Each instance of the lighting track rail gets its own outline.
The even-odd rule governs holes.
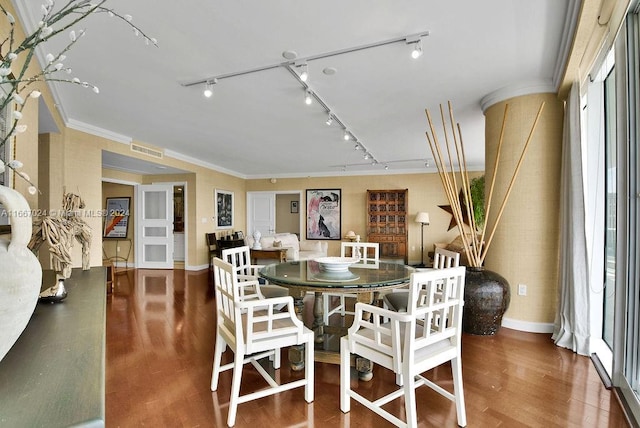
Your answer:
[[[313,99],[323,108],[328,116],[326,124],[330,125],[335,121],[343,130],[344,140],[354,140],[356,150],[362,150],[365,159],[371,165],[376,165],[380,163],[356,136],[307,82],[307,62],[355,52],[391,44],[402,42],[413,47],[411,56],[415,59],[422,55],[422,49],[421,38],[430,35],[429,30],[418,33],[384,40],[357,46],[299,58],[294,52],[285,52],[285,57],[290,60],[245,70],[226,73],[191,81],[182,82],[181,86],[188,87],[205,84],[205,97],[211,97],[213,93],[213,87],[218,81],[226,79],[274,69],[279,68],[284,68],[296,79],[305,91],[305,103],[310,104]],[[388,162],[384,162],[384,170],[389,169]],[[301,68],[303,73],[299,74],[296,69]]]

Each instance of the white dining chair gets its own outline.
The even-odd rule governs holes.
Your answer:
[[[231,264],[216,257],[214,261],[214,269],[217,321],[217,327],[211,385],[211,391],[217,391],[220,373],[233,368],[231,391],[227,422],[228,427],[235,424],[238,404],[295,388],[305,386],[304,398],[307,403],[314,401],[314,333],[309,329],[296,317],[291,296],[273,298],[245,300],[241,295],[248,282],[258,282],[253,280],[239,281],[236,270]],[[279,383],[261,364],[259,360],[269,357],[276,371],[280,368],[280,348],[305,344],[305,359],[304,378],[285,383]],[[250,362],[267,382],[270,387],[240,395],[240,389],[243,365]],[[222,355],[228,346],[234,352],[234,361],[221,366]],[[288,311],[278,311],[277,306],[283,304],[287,306]]]
[[[417,427],[416,387],[426,385],[455,403],[458,425],[463,427],[467,424],[463,388],[461,357],[461,342],[465,270],[464,266],[412,273],[409,294],[409,304],[407,312],[402,313],[362,303],[356,303],[356,315],[347,335],[342,337],[340,342],[340,409],[345,413],[350,411],[350,400],[353,399],[399,427]],[[396,374],[396,382],[399,387],[382,397],[369,399],[372,390],[376,390],[375,385],[368,385],[364,395],[359,394],[356,389],[352,389],[350,358],[351,354],[356,354]],[[453,392],[422,376],[424,372],[448,362],[452,364]],[[397,398],[404,399],[405,419],[400,419],[382,407]],[[371,319],[363,319],[363,313],[371,313]],[[384,323],[380,321],[388,318],[390,322]]]
[[[409,298],[409,291],[404,289],[392,290],[393,292],[385,293],[382,297],[384,307],[397,312],[406,312]],[[460,257],[460,253],[440,248],[436,248],[434,254],[433,269],[441,269],[459,266]]]
[[[240,281],[254,280],[260,282],[258,272],[264,265],[251,264],[250,246],[242,246],[222,250],[221,255],[222,259],[233,265]],[[281,286],[270,284],[266,281],[262,280],[263,283],[259,284],[257,293],[264,298],[282,297],[288,295],[288,289]]]
[[[359,257],[359,262],[350,265],[355,268],[376,268],[379,263],[379,244],[367,242],[342,242],[340,257]],[[337,293],[325,292],[323,295],[323,321],[325,325],[329,325],[329,319],[331,315],[338,313],[343,317],[347,314],[353,315],[355,312],[346,310],[346,298],[357,299],[357,295],[352,293]],[[335,297],[339,298],[339,304],[331,309],[331,300]]]

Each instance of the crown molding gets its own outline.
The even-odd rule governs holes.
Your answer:
[[[504,87],[484,96],[480,102],[481,108],[484,114],[488,108],[497,103],[507,99],[526,95],[544,93],[557,93],[557,89],[550,80],[545,80],[543,81],[537,81]]]

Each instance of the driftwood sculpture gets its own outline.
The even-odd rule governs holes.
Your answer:
[[[64,279],[69,278],[72,270],[70,253],[75,238],[82,246],[82,268],[87,271],[90,267],[90,254],[91,230],[87,223],[83,220],[80,210],[85,207],[85,203],[77,194],[65,193],[63,197],[63,209],[57,216],[51,211],[48,215],[34,219],[32,237],[28,246],[35,254],[45,241],[49,247],[51,262],[51,268],[56,272],[56,284],[41,293],[39,299],[54,302],[63,300],[67,295],[64,285]]]

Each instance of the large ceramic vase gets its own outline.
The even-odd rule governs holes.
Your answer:
[[[500,328],[503,316],[509,306],[510,298],[510,286],[506,279],[495,272],[479,267],[467,267],[465,281],[463,323],[463,332],[478,335],[494,335]]]
[[[11,227],[11,235],[0,235],[0,361],[4,358],[28,324],[37,303],[42,281],[42,271],[38,258],[27,248],[32,232],[32,224],[31,211],[27,202],[22,195],[14,190],[4,186],[0,186],[0,202],[4,207],[8,216]]]

